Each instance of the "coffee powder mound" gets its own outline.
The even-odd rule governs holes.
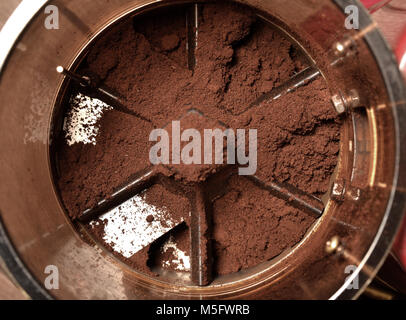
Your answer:
[[[258,106],[233,119],[235,127],[258,128],[258,168],[255,176],[265,182],[273,182],[286,183],[319,197],[327,191],[330,178],[335,168],[339,149],[340,123],[329,103],[329,93],[323,81],[317,80],[294,92],[275,101]],[[278,255],[298,242],[310,226],[315,221],[315,217],[289,206],[282,200],[274,197],[266,191],[260,189],[242,177],[230,181],[231,191],[215,203],[213,216],[216,259],[216,269],[219,274],[225,274],[254,266],[260,262],[268,260]],[[226,223],[233,220],[232,224]]]
[[[279,33],[261,21],[255,21],[250,29],[250,33],[243,33],[246,37],[234,43],[223,42],[224,48],[212,48],[222,42],[212,34],[208,34],[206,39],[202,36],[202,43],[198,50],[197,58],[204,66],[205,74],[209,76],[207,88],[219,95],[220,100],[219,107],[233,114],[238,114],[243,111],[262,94],[268,92],[288,79],[295,73],[304,68],[300,59],[295,58],[295,47]],[[214,26],[217,20],[216,15],[211,16],[209,11],[208,21]],[[207,54],[209,52],[216,56],[225,54],[225,58],[219,60]]]
[[[224,140],[221,149],[217,150],[215,144],[215,139],[210,135],[208,142],[205,136],[205,130],[221,130],[222,133],[226,128],[224,125],[211,118],[192,110],[186,114],[174,124],[167,125],[165,129],[168,133],[170,143],[178,139],[179,147],[178,153],[172,147],[169,153],[168,151],[170,163],[159,166],[160,172],[165,175],[187,183],[202,182],[212,175],[226,166],[226,144]],[[192,130],[189,135],[182,136],[186,130]],[[218,164],[215,162],[218,157],[222,162]],[[205,158],[211,154],[211,158],[205,162]],[[174,164],[174,156],[178,158]],[[211,153],[209,149],[208,145],[211,149]]]
[[[153,50],[161,53],[181,67],[187,68],[186,35],[185,29],[186,21],[186,15],[183,7],[176,7],[172,8],[161,8],[156,11],[134,18],[134,23],[133,23],[135,32],[144,35],[149,42]]]
[[[240,7],[232,4],[209,4],[203,7],[203,12],[199,20],[198,44],[196,52],[196,66],[193,71],[188,70],[185,61],[185,21],[186,11],[181,8],[176,9],[173,16],[163,12],[152,18],[135,18],[134,27],[128,23],[118,27],[96,42],[87,59],[88,72],[98,75],[106,86],[121,94],[127,101],[127,107],[153,122],[156,127],[164,127],[170,119],[178,119],[188,108],[196,108],[218,120],[226,120],[228,112],[238,113],[243,110],[262,93],[270,90],[304,67],[303,57],[299,57],[298,50],[279,33],[259,20],[248,10],[242,11]]]

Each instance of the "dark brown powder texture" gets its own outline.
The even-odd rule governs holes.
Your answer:
[[[252,182],[240,176],[231,178],[229,186],[230,191],[224,196],[215,202],[213,218],[214,230],[216,265],[216,269],[219,274],[226,274],[238,271],[255,265],[268,260],[278,255],[284,250],[296,244],[302,237],[314,218],[303,212],[287,205],[285,201],[274,197],[267,191],[258,189]],[[234,223],[229,223],[230,219]]]
[[[149,204],[158,208],[163,208],[165,212],[167,212],[168,217],[167,221],[170,219],[176,221],[188,220],[190,211],[191,210],[189,201],[184,197],[178,194],[174,194],[163,187],[162,185],[156,184],[151,187],[145,191],[145,202]],[[165,227],[168,227],[166,222],[163,218],[160,223]]]
[[[184,10],[177,7],[173,8],[164,8],[158,9],[158,12],[153,12],[134,18],[134,29],[136,33],[143,34],[148,40],[153,50],[162,53],[171,60],[175,62],[180,66],[186,68],[187,64],[186,43],[186,32],[185,34],[186,16]]]
[[[248,11],[236,10],[236,6],[222,5],[209,5],[204,7],[199,29],[196,57],[197,64],[191,82],[181,97],[183,104],[190,105],[215,119],[225,122],[230,119],[230,114],[235,114],[244,110],[261,94],[266,90],[271,89],[279,83],[285,81],[298,70],[302,68],[300,59],[292,59],[291,52],[294,56],[295,49],[293,45],[272,28],[257,19]]]
[[[100,75],[106,86],[115,90],[127,99],[127,106],[153,122],[156,127],[164,127],[170,119],[178,119],[190,108],[196,108],[215,119],[224,120],[230,115],[225,110],[237,113],[245,108],[258,96],[275,85],[286,80],[297,71],[303,68],[300,59],[292,59],[296,51],[293,45],[273,29],[261,22],[246,10],[243,13],[239,7],[229,4],[205,5],[199,22],[198,45],[196,52],[196,66],[193,72],[187,69],[180,56],[185,56],[185,24],[178,22],[183,20],[175,15],[171,23],[163,24],[160,18],[169,19],[165,12],[161,13],[157,19],[147,19],[148,23],[143,25],[144,19],[135,19],[135,29],[130,23],[124,24],[98,41],[87,59],[90,72]],[[179,46],[173,48],[169,53],[161,48],[163,43],[174,37],[180,38]]]
[[[196,130],[200,135],[200,147],[195,150],[187,147],[191,145],[192,137],[189,137],[189,140],[179,142],[180,149],[177,153],[180,158],[180,163],[176,164],[172,163],[161,166],[161,172],[168,176],[173,176],[176,180],[180,180],[187,183],[192,182],[201,182],[206,180],[211,175],[225,167],[226,163],[224,159],[226,156],[226,144],[224,143],[220,152],[216,152],[214,139],[211,139],[210,143],[212,151],[211,154],[211,164],[204,164],[205,148],[204,130],[207,129],[224,131],[226,127],[217,121],[206,116],[193,111],[190,111],[180,119],[178,125],[181,133],[189,129]],[[168,133],[170,144],[174,134],[172,124],[165,127]],[[217,153],[225,163],[222,164],[215,164],[216,154]],[[183,160],[185,155],[189,157],[188,161],[196,161],[196,164],[185,164]],[[174,151],[171,149],[169,153],[169,159],[172,159]],[[200,152],[200,157],[197,152],[196,160],[194,157],[195,151]],[[193,139],[193,145],[198,145],[197,141]]]
[[[106,111],[99,123],[100,128],[96,145],[77,143],[70,146],[62,142],[58,152],[59,170],[61,174],[58,181],[58,185],[61,193],[63,202],[72,218],[76,218],[85,210],[93,207],[100,201],[111,195],[114,191],[128,181],[132,175],[144,169],[149,163],[148,157],[149,147],[144,133],[152,130],[151,124],[138,118],[115,111]]]
[[[315,80],[315,81],[299,89],[292,94],[286,95],[269,103],[264,103],[257,108],[242,116],[237,122],[240,127],[245,123],[246,128],[258,128],[258,167],[257,176],[266,181],[275,181],[288,183],[300,189],[315,195],[321,195],[327,191],[329,179],[336,165],[336,161],[339,149],[339,135],[340,122],[329,102],[329,93],[323,80]]]
[[[120,26],[118,30],[108,35],[96,43],[97,50],[91,53],[87,61],[90,72],[100,75],[104,81],[104,85],[112,89],[126,99],[126,106],[152,121],[156,127],[164,127],[169,120],[180,118],[185,108],[176,108],[178,96],[186,86],[191,76],[191,72],[183,65],[172,59],[166,53],[155,49],[145,35],[135,32],[131,22]],[[105,72],[105,65],[106,55],[118,61],[114,67]],[[178,32],[176,24],[174,32]],[[182,51],[180,45],[178,49]]]
[[[171,122],[185,117],[190,109],[195,109],[205,116],[187,120],[181,126],[212,129],[220,122],[234,129],[258,129],[258,169],[256,175],[264,181],[284,182],[318,196],[326,192],[330,177],[335,167],[339,146],[340,123],[333,111],[328,90],[323,79],[317,80],[291,93],[247,110],[248,106],[264,93],[268,92],[307,66],[306,60],[297,48],[277,31],[258,19],[248,10],[232,4],[211,4],[203,6],[199,22],[198,44],[196,52],[196,68],[192,71],[187,68],[185,11],[182,7],[140,17],[112,28],[91,49],[81,70],[98,75],[102,84],[122,96],[128,108],[147,118],[150,122],[115,111],[106,112],[99,124],[100,130],[95,146],[78,144],[71,146],[61,143],[58,154],[60,175],[58,183],[62,199],[71,217],[75,218],[85,209],[89,208],[127,182],[132,175],[149,165],[148,154],[151,143],[147,140],[152,129],[167,127]],[[215,272],[221,275],[248,268],[275,257],[301,240],[315,218],[287,204],[239,175],[230,179],[226,194],[216,200],[213,206],[213,222],[212,239],[214,248]],[[174,261],[173,251],[161,252],[157,244],[146,248],[126,261],[140,271],[150,274],[151,263],[160,267],[166,260]],[[189,207],[164,188],[155,189],[147,193],[148,202],[157,206],[165,206],[174,217],[184,216],[187,226]],[[169,165],[163,171],[166,175],[191,182],[204,181],[213,171],[214,166],[202,167]],[[176,246],[189,254],[189,229],[185,227],[172,234]],[[96,237],[103,238],[100,232]]]

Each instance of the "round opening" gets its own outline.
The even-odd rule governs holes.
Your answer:
[[[270,20],[250,8],[234,4],[189,4],[162,7],[133,12],[108,26],[84,48],[69,68],[78,77],[68,74],[61,88],[55,112],[51,154],[55,166],[54,177],[63,204],[76,229],[91,243],[97,243],[111,252],[117,259],[146,276],[146,281],[162,281],[181,286],[226,286],[256,276],[271,268],[278,270],[277,262],[295,251],[323,213],[331,178],[337,162],[341,120],[330,101],[330,94],[325,79],[301,45],[274,18]],[[250,154],[252,173],[240,175],[235,157],[233,163],[213,164],[208,160],[194,158],[195,163],[185,165],[182,152],[181,164],[173,163],[176,123],[181,133],[187,129],[199,130],[201,140],[205,140],[204,130],[231,130],[234,139],[224,137],[224,143],[241,144],[234,136],[238,130],[255,130],[257,138],[250,147],[255,147],[257,155]],[[169,161],[153,166],[149,154],[154,146],[149,137],[158,128],[169,131],[168,137],[172,146]],[[193,257],[195,237],[205,241],[196,256],[207,270],[200,281],[193,278]],[[203,209],[197,204],[196,192],[203,194]],[[85,84],[76,78],[87,77],[93,84]],[[195,229],[194,214],[202,216]],[[202,235],[192,233],[204,228],[208,228]]]

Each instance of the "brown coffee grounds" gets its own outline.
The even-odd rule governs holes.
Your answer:
[[[319,196],[327,191],[330,176],[336,165],[336,160],[339,149],[339,135],[340,122],[329,102],[329,93],[322,79],[316,80],[293,93],[282,97],[275,101],[265,103],[245,115],[241,115],[241,120],[237,121],[241,127],[245,124],[245,128],[259,128],[258,133],[258,165],[257,176],[263,180],[269,182],[273,180],[290,184],[309,193]]]
[[[255,265],[268,260],[278,255],[284,250],[299,242],[309,226],[315,219],[310,215],[287,205],[285,201],[274,197],[267,191],[261,190],[246,178],[239,176],[234,176],[229,183],[229,192],[214,203],[213,232],[216,261],[216,269],[219,274],[226,274],[238,271]],[[232,219],[233,223],[228,223]]]
[[[185,28],[186,22],[184,8],[179,7],[157,9],[158,14],[154,11],[135,18],[133,24],[135,32],[144,35],[148,41],[153,51],[164,53],[165,57],[169,58],[177,64],[185,68],[187,67],[186,37]]]
[[[152,121],[155,127],[163,128],[169,120],[180,118],[186,108],[174,108],[177,103],[178,96],[187,85],[192,73],[173,56],[176,51],[183,51],[180,46],[170,55],[158,48],[154,47],[155,42],[149,42],[145,35],[135,32],[132,23],[125,23],[96,43],[96,50],[91,52],[87,61],[90,72],[99,75],[105,85],[127,99],[126,106]],[[105,66],[104,60],[110,58],[117,61],[114,68],[110,68],[111,64]],[[178,32],[176,23],[174,33]]]
[[[62,197],[63,202],[70,216],[75,219],[85,210],[93,207],[100,201],[111,195],[115,190],[130,180],[132,175],[147,167],[149,149],[148,140],[139,138],[152,130],[151,124],[145,121],[140,120],[135,117],[115,111],[106,111],[102,117],[96,145],[76,143],[69,147],[62,139],[58,153],[58,165],[60,173],[58,184]]]
[[[216,151],[213,138],[210,144],[212,150],[211,154],[212,164],[204,164],[205,147],[204,130],[206,129],[219,130],[223,131],[227,128],[217,121],[197,112],[192,110],[186,113],[179,121],[179,128],[181,133],[189,129],[193,129],[198,131],[200,135],[200,142],[201,148],[196,153],[200,152],[200,156],[196,156],[196,159],[194,158],[195,152],[188,147],[190,141],[179,141],[179,152],[176,152],[180,158],[180,163],[178,164],[173,163],[162,165],[159,171],[168,176],[173,176],[176,180],[180,180],[186,182],[201,182],[206,180],[211,175],[217,172],[226,166],[225,161],[224,164],[215,164],[216,154],[222,158],[223,160],[226,159],[226,144],[225,141],[221,153]],[[172,124],[168,124],[165,128],[168,133],[170,143],[172,143],[174,134]],[[188,161],[198,163],[196,164],[185,164],[182,157],[186,154],[189,158]],[[173,159],[173,151],[171,147],[169,154],[169,159]]]
[[[145,202],[149,204],[158,208],[163,208],[167,215],[167,219],[163,219],[159,222],[161,222],[162,226],[167,227],[167,220],[179,221],[184,220],[188,221],[191,208],[189,203],[187,199],[183,196],[174,193],[169,191],[161,185],[157,184],[149,188],[144,192],[145,196]]]
[[[125,24],[110,32],[96,43],[87,60],[91,73],[98,74],[107,86],[127,98],[127,106],[150,120],[159,128],[164,127],[170,119],[178,119],[190,108],[196,108],[215,119],[222,121],[230,116],[225,110],[236,112],[243,110],[263,92],[284,81],[304,66],[300,58],[296,58],[297,50],[292,44],[273,29],[257,19],[245,9],[243,13],[234,5],[205,5],[200,20],[196,57],[197,63],[194,72],[187,69],[185,59],[179,59],[179,54],[186,58],[184,41],[185,31],[185,14],[180,11],[182,18],[175,15],[169,23],[162,23],[159,18],[151,19],[135,19],[133,28],[141,32],[135,32],[130,23]],[[182,40],[179,46],[168,54],[162,47],[162,41],[169,37],[177,37]],[[165,10],[156,16],[163,17],[165,22],[171,15]]]
[[[262,94],[270,90],[288,79],[295,73],[304,68],[300,59],[292,59],[296,52],[295,47],[278,33],[266,24],[243,12],[233,14],[219,6],[209,6],[203,12],[203,18],[204,22],[199,30],[199,43],[197,54],[198,67],[196,71],[198,80],[197,86],[203,91],[208,89],[219,98],[218,103],[220,108],[235,114],[241,113],[245,109]]]
[[[112,110],[103,115],[96,145],[67,145],[60,142],[59,159],[59,186],[63,202],[72,218],[76,218],[83,210],[92,206],[128,181],[131,176],[148,165],[149,134],[153,127],[162,128],[172,121],[184,117],[189,109],[197,109],[208,118],[224,123],[232,128],[258,129],[258,165],[257,176],[264,181],[275,181],[287,183],[318,196],[326,192],[330,177],[336,164],[340,125],[330,105],[328,90],[323,80],[317,80],[290,94],[247,110],[248,106],[260,96],[284,82],[307,65],[306,60],[298,49],[281,34],[257,18],[245,8],[229,4],[204,5],[199,21],[198,45],[196,52],[196,66],[194,71],[187,69],[185,19],[185,11],[181,6],[171,10],[163,9],[112,28],[91,49],[81,70],[97,75],[105,86],[117,92],[126,99],[126,106],[151,121],[150,123]],[[256,186],[243,177],[233,177],[229,182],[227,192],[213,204],[213,239],[215,259],[215,273],[225,274],[247,268],[277,256],[300,240],[315,218],[292,207]],[[169,268],[176,269],[173,249],[162,253],[156,244],[144,249],[126,261],[142,272],[150,274],[150,267],[163,265],[169,260]],[[173,204],[170,214],[184,216],[188,209],[171,198],[171,192],[165,189],[148,198],[159,207],[164,202]],[[185,227],[172,235],[176,246],[189,254],[189,229]],[[197,175],[188,174],[181,167],[175,174],[195,182],[208,178],[200,169],[191,168]],[[102,238],[101,230],[95,237]],[[175,175],[170,169],[166,175]],[[186,213],[185,224],[189,223]]]

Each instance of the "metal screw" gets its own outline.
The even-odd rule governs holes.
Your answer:
[[[342,201],[344,199],[345,189],[345,182],[343,181],[337,181],[333,183],[331,191],[331,198],[338,201]]]
[[[335,55],[339,57],[342,57],[348,54],[349,53],[349,49],[351,49],[355,47],[355,43],[354,39],[348,37],[342,41],[336,42],[333,46],[333,50]]]
[[[340,56],[344,55],[345,49],[345,47],[343,43],[339,42],[338,42],[334,44],[334,48],[335,54],[338,56]]]
[[[360,262],[357,257],[353,256],[344,246],[338,236],[333,236],[331,239],[326,242],[325,251],[328,254],[334,254],[338,255],[342,258],[348,260],[351,264],[355,265],[359,265],[361,263]],[[364,265],[362,271],[368,275],[368,276],[372,276],[374,274],[372,268],[366,265]]]
[[[360,100],[360,96],[357,90],[356,89],[352,89],[347,93],[349,94],[343,94],[340,92],[334,95],[333,95],[331,99],[335,109],[338,114],[342,114],[346,112],[346,110],[350,110],[350,109],[358,107],[361,105]]]
[[[355,108],[360,106],[360,97],[358,91],[355,89],[351,89],[348,94],[344,97],[345,103],[348,108]]]
[[[334,94],[331,99],[335,109],[338,114],[342,114],[345,113],[346,110],[345,103],[341,95],[342,94]]]
[[[339,254],[343,252],[344,250],[344,248],[338,236],[333,236],[331,239],[326,242],[326,245],[325,250],[327,254]]]

